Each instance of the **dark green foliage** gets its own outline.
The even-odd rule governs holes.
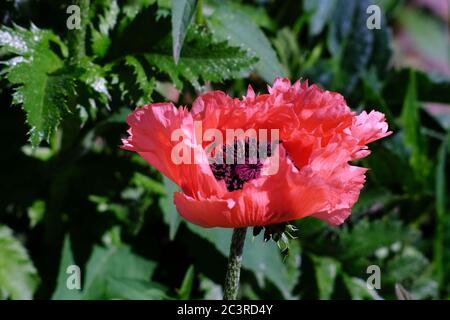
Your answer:
[[[243,96],[248,84],[263,93],[275,77],[305,78],[326,88],[339,91],[355,111],[375,109],[385,113],[393,135],[371,145],[372,155],[356,164],[368,167],[367,182],[350,217],[343,226],[333,227],[313,218],[248,230],[243,253],[240,297],[247,299],[387,299],[408,298],[429,299],[450,297],[450,211],[448,198],[450,119],[450,80],[446,72],[430,72],[423,68],[393,67],[394,32],[392,26],[407,28],[418,48],[440,63],[446,59],[448,39],[439,20],[400,1],[323,0],[313,1],[126,0],[120,1],[92,0],[83,35],[75,37],[66,27],[66,9],[70,2],[28,0],[17,6],[8,1],[0,10],[0,66],[1,132],[5,142],[0,158],[0,299],[184,299],[221,298],[232,229],[204,229],[182,220],[173,203],[173,194],[179,188],[150,166],[139,156],[119,148],[126,131],[125,118],[136,106],[173,99],[179,105],[191,105],[194,98],[205,89],[218,89],[237,97]],[[367,6],[374,3],[382,6],[381,30],[366,29]],[[81,290],[67,290],[68,268],[73,265],[80,266]],[[381,290],[368,290],[368,266],[379,266],[381,273]],[[447,112],[437,113],[426,106],[425,102],[441,103]]]

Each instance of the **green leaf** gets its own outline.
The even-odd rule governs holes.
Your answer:
[[[110,1],[101,1],[100,8],[95,8],[95,12],[102,12],[99,16],[98,27],[99,28],[91,27],[92,39],[91,38],[92,50],[96,56],[103,57],[105,56],[111,43],[110,32],[115,26],[117,22],[120,10],[116,0]]]
[[[73,80],[62,70],[63,62],[50,48],[50,42],[58,44],[60,48],[64,48],[58,37],[49,31],[41,30],[33,25],[30,31],[17,26],[13,29],[5,27],[0,30],[0,43],[3,47],[1,51],[18,55],[6,62],[8,81],[15,86],[14,103],[21,104],[27,115],[27,122],[30,127],[30,142],[35,147],[39,145],[42,140],[49,142],[50,138],[55,131],[60,121],[62,112],[67,106],[66,101],[69,94],[73,89]]]
[[[366,27],[366,22],[368,17],[366,11],[369,4],[369,0],[337,0],[336,9],[332,17],[327,40],[329,49],[332,54],[334,59],[334,82],[336,89],[348,94],[353,90],[356,85],[358,80],[373,54],[374,33]]]
[[[397,133],[392,135],[390,138],[384,141],[382,146],[374,144],[371,156],[363,160],[364,165],[370,169],[368,173],[373,181],[381,188],[399,188],[404,191],[412,194],[421,190],[423,190],[423,186],[418,183],[413,171],[409,162],[409,156],[402,139],[401,135]]]
[[[122,32],[135,18],[138,14],[148,7],[156,2],[156,0],[131,0],[133,1],[128,1],[122,6],[121,11],[123,13],[123,17],[121,19],[119,23],[119,31]]]
[[[151,96],[156,85],[155,79],[153,77],[149,80],[146,73],[144,68],[140,62],[133,56],[126,56],[125,58],[126,64],[132,68],[134,73],[136,77],[136,83],[141,91],[141,98],[137,101],[138,105],[142,105],[151,102],[152,100]]]
[[[165,223],[169,225],[169,237],[172,242],[174,240],[180,224],[181,222],[181,218],[174,204],[173,195],[174,192],[180,191],[178,186],[173,182],[169,179],[164,176],[163,179],[164,186],[165,188],[166,196],[161,198],[159,203],[161,208],[163,212],[163,218]]]
[[[278,28],[276,23],[274,19],[270,16],[270,12],[268,12],[264,6],[255,6],[251,4],[247,4],[242,2],[232,1],[227,1],[226,5],[231,7],[235,11],[237,11],[247,16],[248,19],[252,20],[255,24],[261,28],[266,29],[274,33]]]
[[[337,276],[340,271],[341,267],[340,263],[333,258],[320,256],[311,255],[311,258],[314,264],[315,268],[315,273],[318,287],[319,291],[319,298],[322,300],[326,300],[330,299],[332,294],[334,290],[334,286],[335,282]]]
[[[178,63],[180,53],[186,33],[194,15],[196,7],[197,1],[195,0],[179,0],[177,1],[172,1],[172,32],[173,52],[173,56],[175,63]]]
[[[166,293],[167,292],[167,288],[160,284],[155,282],[150,281],[138,280],[132,278],[112,277],[108,277],[106,280],[106,285],[104,299],[116,299],[139,300],[158,300],[169,299]]]
[[[179,299],[184,300],[190,299],[193,285],[194,277],[195,273],[194,272],[194,265],[191,265],[188,269],[185,275],[182,283],[180,288],[177,291]]]
[[[125,246],[114,247],[105,248],[101,247],[95,247],[91,256],[86,266],[86,276],[83,291],[83,299],[101,299],[106,295],[107,279],[110,277],[115,277],[126,278],[136,280],[148,281],[151,277],[156,267],[156,263],[145,259],[134,254],[129,247]]]
[[[109,70],[109,65],[102,66],[95,63],[87,57],[78,62],[77,68],[80,73],[79,79],[86,85],[92,93],[90,94],[105,105],[108,106],[109,99],[111,101],[111,96],[108,90],[108,82],[106,79],[106,74]]]
[[[428,176],[431,165],[426,154],[426,144],[424,136],[421,133],[421,122],[419,114],[419,106],[417,94],[417,85],[415,72],[411,69],[408,87],[404,100],[401,117],[401,121],[404,132],[403,134],[404,144],[411,149],[410,163],[417,177],[422,180]]]
[[[57,285],[52,297],[53,300],[76,300],[81,299],[81,292],[76,289],[71,289],[67,288],[67,279],[69,275],[66,272],[68,267],[72,265],[76,265],[73,255],[71,247],[70,235],[66,235],[63,246],[57,281]]]
[[[450,243],[449,238],[450,222],[449,213],[447,210],[446,173],[447,153],[448,155],[450,136],[450,131],[448,131],[447,135],[440,147],[438,153],[438,160],[436,170],[436,182],[435,189],[436,195],[435,199],[436,205],[436,218],[434,244],[434,262],[438,283],[442,289],[446,282],[446,279],[450,279],[450,268],[448,267],[450,262],[450,257],[445,249],[449,247],[446,244]]]
[[[214,11],[207,21],[210,28],[218,39],[222,40],[248,51],[259,59],[255,66],[255,70],[259,73],[264,80],[271,84],[276,77],[287,76],[287,72],[282,66],[277,57],[276,53],[265,35],[257,25],[247,16],[235,8],[224,1],[225,2],[214,2]]]
[[[154,53],[145,54],[145,57],[150,64],[156,66],[159,70],[168,74],[178,89],[182,89],[183,85],[180,77],[186,79],[198,89],[200,89],[199,79],[216,82],[236,77],[239,77],[240,73],[249,69],[252,64],[256,61],[256,58],[250,56],[240,49],[236,47],[231,47],[225,42],[214,42],[210,33],[206,30],[202,30],[195,28],[191,28],[186,36],[185,45],[177,65],[174,61],[167,43],[163,42]]]
[[[20,242],[14,237],[10,228],[4,225],[0,225],[0,291],[3,298],[7,298],[23,300],[31,299],[40,282],[38,274],[26,250]]]

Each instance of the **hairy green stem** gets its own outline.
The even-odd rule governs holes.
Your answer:
[[[203,5],[202,0],[198,0],[197,2],[196,15],[195,22],[198,24],[203,24],[204,22],[203,9]]]
[[[89,12],[90,0],[73,0],[72,3],[80,8],[80,27],[68,31],[69,54],[74,63],[80,59],[85,56],[86,52],[85,41],[86,43],[86,29],[88,22],[89,16]]]
[[[247,228],[246,227],[242,228],[238,228],[234,229],[231,241],[230,250],[225,281],[224,288],[224,300],[236,300],[238,294],[242,256],[243,249],[246,235]]]

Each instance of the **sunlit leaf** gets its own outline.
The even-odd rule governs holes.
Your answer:
[[[92,49],[95,54],[100,57],[105,56],[109,47],[111,43],[110,31],[114,28],[117,22],[120,10],[119,11],[119,6],[116,0],[111,0],[107,1],[102,1],[100,4],[100,8],[96,8],[96,12],[102,12],[98,16],[98,28],[91,27],[92,34]]]
[[[30,128],[29,134],[31,144],[36,148],[44,139],[47,143],[61,121],[61,114],[66,107],[67,97],[73,90],[73,80],[63,69],[63,61],[50,47],[50,42],[57,43],[61,48],[65,48],[58,37],[49,31],[41,30],[34,26],[29,30],[17,26],[13,29],[5,27],[0,30],[0,42],[3,51],[18,55],[7,61],[7,80],[16,87],[14,95],[14,103],[22,105],[27,115],[27,122]]]
[[[214,42],[210,34],[205,30],[192,29],[188,33],[185,40],[185,46],[181,53],[181,57],[176,65],[174,61],[168,45],[164,43],[153,53],[145,54],[145,57],[150,64],[155,66],[161,71],[168,74],[178,89],[184,87],[181,78],[186,79],[198,89],[200,86],[200,79],[217,82],[239,76],[240,73],[249,69],[256,59],[240,49],[236,47],[231,47],[225,42]]]
[[[22,300],[31,299],[40,282],[38,274],[26,250],[20,242],[14,237],[10,228],[4,225],[0,225],[0,290],[5,296],[4,298],[18,299]]]

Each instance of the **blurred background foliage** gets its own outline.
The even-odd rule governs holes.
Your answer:
[[[241,294],[242,299],[397,299],[395,284],[399,284],[416,299],[450,298],[450,211],[448,203],[450,100],[449,0],[398,1],[394,0],[256,0],[252,1],[186,0],[91,0],[88,10],[82,10],[87,0],[75,1],[81,5],[81,30],[69,31],[66,26],[68,1],[7,0],[0,3],[0,92],[1,136],[6,140],[0,155],[0,299],[220,299],[231,230],[200,228],[182,221],[171,202],[175,187],[136,155],[118,148],[126,132],[125,116],[140,104],[170,100],[178,104],[190,104],[200,92],[217,88],[237,97],[243,96],[249,83],[260,93],[278,76],[286,76],[293,80],[302,78],[343,94],[354,111],[377,109],[385,113],[394,135],[371,146],[373,154],[361,162],[369,168],[367,183],[351,216],[343,226],[331,227],[310,217],[296,222],[298,239],[291,242],[290,253],[284,261],[276,244],[248,234],[243,262]],[[66,289],[66,268],[75,263],[82,270],[82,291]],[[381,7],[381,29],[367,29],[367,7],[373,3]],[[381,267],[381,290],[367,290],[368,265]]]

